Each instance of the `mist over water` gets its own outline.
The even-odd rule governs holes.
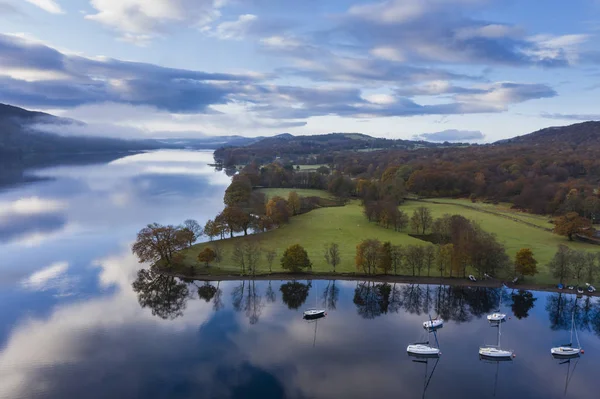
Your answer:
[[[50,166],[27,171],[36,181],[0,190],[0,398],[138,397],[155,398],[355,398],[384,396],[415,398],[592,398],[597,396],[597,366],[600,360],[600,306],[599,300],[562,294],[478,288],[375,283],[367,281],[264,281],[190,282],[139,271],[142,267],[128,249],[138,230],[147,223],[178,224],[191,217],[203,223],[223,208],[222,197],[230,178],[208,166],[212,159],[212,152],[158,151],[87,164]],[[406,344],[427,339],[421,324],[430,315],[442,315],[447,321],[437,335],[442,354],[439,361],[416,362],[406,354]],[[489,363],[478,360],[479,345],[496,343],[496,329],[491,328],[484,316],[497,307],[502,296],[502,309],[510,318],[502,327],[502,347],[515,350],[517,357],[511,362]],[[550,356],[550,347],[568,342],[571,316],[573,311],[585,355],[564,365]],[[317,305],[327,309],[327,317],[315,323],[302,320],[302,310]]]

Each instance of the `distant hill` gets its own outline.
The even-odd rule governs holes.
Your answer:
[[[206,136],[200,135],[194,138],[182,139],[143,139],[129,140],[104,137],[64,136],[39,130],[39,125],[86,125],[82,122],[70,119],[57,117],[43,112],[34,112],[17,107],[0,103],[0,160],[18,160],[24,157],[37,154],[71,154],[97,152],[117,152],[149,150],[163,148],[215,149],[225,145],[241,146],[253,143],[262,138],[250,138],[239,136]]]
[[[589,121],[565,126],[544,128],[535,132],[509,139],[500,141],[494,144],[519,144],[541,146],[553,146],[560,145],[574,147],[596,145],[600,142],[600,121]]]
[[[423,141],[379,138],[359,133],[332,133],[317,135],[307,135],[295,136],[288,133],[265,138],[244,146],[223,146],[215,151],[215,159],[227,165],[244,164],[254,160],[260,163],[266,163],[271,162],[278,157],[283,158],[295,163],[303,163],[314,164],[331,162],[335,153],[350,151],[369,151],[385,149],[402,149],[437,148],[457,144],[440,144]]]

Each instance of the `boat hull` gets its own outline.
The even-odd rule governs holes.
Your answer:
[[[317,319],[324,317],[325,317],[326,313],[325,310],[308,310],[303,313],[303,318],[308,320]]]
[[[493,322],[500,322],[505,320],[506,319],[506,315],[501,313],[494,313],[487,316],[487,320]]]
[[[479,349],[479,353],[480,357],[488,359],[512,359],[513,356],[513,352],[508,350],[504,350],[495,348],[489,348],[485,347],[487,348],[481,348]]]
[[[435,319],[437,320],[423,322],[423,327],[427,329],[434,329],[439,328],[443,326],[443,320]]]
[[[413,356],[434,357],[439,356],[441,352],[440,352],[439,348],[432,347],[428,345],[416,344],[406,346],[408,354]]]
[[[555,357],[560,357],[565,358],[572,357],[576,357],[580,355],[581,351],[579,348],[565,347],[554,347],[556,348],[551,348],[551,354]]]

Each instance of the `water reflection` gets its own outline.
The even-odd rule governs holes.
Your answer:
[[[176,318],[182,316],[189,296],[188,284],[174,277],[164,275],[152,269],[140,269],[137,274],[137,278],[132,284],[132,288],[138,295],[138,299],[139,303],[142,308],[150,307],[152,314],[161,318],[171,320]]]

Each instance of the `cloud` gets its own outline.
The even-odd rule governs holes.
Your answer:
[[[36,6],[49,13],[54,14],[63,14],[64,12],[60,6],[56,1],[52,0],[24,0],[27,2]]]
[[[252,14],[247,14],[243,15],[240,15],[237,20],[224,22],[218,25],[216,29],[214,34],[221,39],[235,39],[239,40],[245,37],[252,28],[257,24],[258,20],[257,16]]]
[[[56,285],[58,281],[66,272],[69,266],[68,262],[57,262],[32,274],[22,282],[22,286],[30,290],[40,291],[45,290],[52,286]]]
[[[544,118],[553,119],[565,120],[586,121],[592,120],[596,121],[600,121],[600,114],[574,114],[552,113],[541,113],[540,116]]]
[[[122,38],[127,41],[137,43],[141,42],[146,43],[158,36],[164,35],[174,27],[179,26],[191,27],[201,29],[220,17],[219,8],[226,2],[222,0],[154,0],[150,1],[144,0],[91,0],[90,4],[96,10],[96,14],[88,14],[85,18],[98,22],[120,33]]]
[[[486,137],[482,132],[478,131],[471,131],[463,130],[449,129],[443,131],[431,133],[423,133],[415,136],[415,139],[419,140],[423,140],[435,142],[457,142],[474,141],[478,141],[482,140]]]
[[[331,19],[333,23],[326,29],[295,37],[290,35],[273,35],[260,41],[267,50],[287,56],[298,65],[304,76],[317,80],[394,81],[400,75],[405,77],[406,73],[392,73],[397,69],[408,70],[421,68],[425,81],[437,72],[437,79],[441,79],[439,73],[445,65],[525,66],[559,67],[569,66],[578,60],[578,46],[590,37],[579,34],[559,36],[528,36],[522,27],[493,21],[473,19],[467,16],[484,8],[487,2],[483,0],[389,0],[376,3],[352,6],[343,14]],[[429,71],[422,65],[435,66],[437,70]],[[370,54],[371,58],[363,60],[365,54]]]
[[[259,78],[257,75],[236,75],[224,73],[212,73],[161,67],[156,65],[101,58],[94,59],[73,55],[67,55],[47,46],[18,37],[0,34],[0,100],[27,106],[70,107],[85,104],[103,102],[119,102],[137,105],[150,105],[173,112],[203,112],[210,104],[223,104],[230,101],[228,95],[244,89],[245,84]],[[15,70],[20,72],[21,76],[13,74]],[[30,77],[38,79],[25,79]]]

